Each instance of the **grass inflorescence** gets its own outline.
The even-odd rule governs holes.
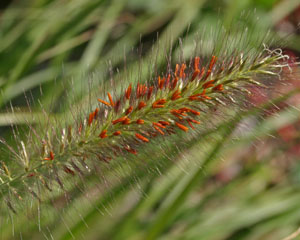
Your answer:
[[[43,201],[41,191],[52,191],[54,187],[65,190],[64,179],[67,175],[84,177],[83,169],[88,168],[93,169],[95,165],[109,163],[119,156],[128,157],[138,154],[141,145],[153,141],[157,136],[165,138],[180,131],[189,134],[205,121],[211,121],[205,117],[208,111],[212,111],[219,105],[226,105],[235,101],[235,97],[249,93],[249,86],[256,85],[261,86],[265,76],[280,76],[282,67],[286,66],[287,57],[278,50],[272,51],[264,47],[264,50],[256,55],[238,54],[220,58],[214,55],[208,60],[196,56],[189,64],[183,63],[176,64],[174,68],[146,83],[138,82],[135,87],[131,82],[122,94],[107,92],[107,98],[94,99],[99,105],[84,118],[64,127],[51,128],[40,134],[33,127],[31,139],[25,143],[20,140],[20,146],[16,151],[2,140],[1,140],[9,149],[13,158],[19,164],[11,167],[1,161],[0,181],[1,193],[9,209],[14,212],[18,211],[14,199],[22,201],[24,195],[29,195],[39,201]]]

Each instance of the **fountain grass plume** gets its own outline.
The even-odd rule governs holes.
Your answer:
[[[77,176],[84,180],[86,168],[93,172],[98,165],[105,164],[110,164],[118,157],[129,159],[134,155],[138,155],[141,147],[159,138],[169,139],[171,135],[183,132],[187,135],[193,136],[192,131],[198,131],[200,125],[213,121],[207,118],[208,114],[214,112],[219,105],[228,106],[232,104],[240,104],[236,99],[251,93],[248,87],[255,86],[264,86],[265,79],[278,78],[283,74],[282,68],[287,67],[288,56],[284,55],[280,49],[271,50],[263,45],[263,48],[255,53],[248,51],[227,51],[219,55],[212,53],[210,57],[194,56],[188,65],[185,61],[178,62],[172,67],[168,67],[167,71],[146,82],[129,83],[122,92],[100,92],[98,97],[92,99],[95,107],[90,111],[71,123],[64,125],[55,121],[48,124],[49,128],[40,129],[30,126],[30,133],[26,141],[21,139],[17,149],[13,149],[1,138],[1,143],[5,145],[9,151],[11,160],[0,162],[0,189],[1,195],[9,210],[16,213],[23,207],[19,203],[25,198],[34,199],[41,203],[47,198],[43,192],[51,192],[59,190],[68,191],[65,185],[66,179],[71,179]]]

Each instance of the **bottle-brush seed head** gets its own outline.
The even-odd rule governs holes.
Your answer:
[[[13,172],[5,163],[1,161],[0,184],[1,192],[9,209],[16,213],[17,211],[11,200],[13,196],[22,199],[21,192],[30,192],[31,196],[41,201],[35,184],[47,191],[52,191],[51,183],[56,182],[58,187],[65,188],[59,172],[62,171],[70,177],[83,174],[79,166],[84,164],[89,165],[89,161],[100,160],[97,164],[108,163],[117,156],[134,155],[138,154],[139,149],[142,144],[148,144],[158,137],[168,138],[171,134],[181,131],[189,134],[203,123],[198,119],[207,113],[201,109],[211,108],[226,100],[231,101],[233,94],[242,94],[248,85],[260,85],[259,76],[264,75],[275,75],[280,74],[280,68],[286,65],[286,57],[279,52],[266,49],[262,53],[252,57],[240,54],[223,59],[213,55],[207,62],[196,56],[188,67],[184,62],[176,64],[174,70],[157,77],[155,81],[146,83],[129,84],[121,95],[107,93],[107,99],[100,98],[94,99],[99,105],[81,121],[75,122],[64,129],[52,136],[50,130],[39,143],[40,151],[31,151],[22,141],[22,147],[20,152],[12,150],[17,159],[21,160],[22,164]]]

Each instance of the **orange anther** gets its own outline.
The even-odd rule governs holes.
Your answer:
[[[214,81],[215,80],[211,80],[207,82],[202,85],[203,89],[206,89],[211,87],[215,85],[213,83]]]
[[[129,106],[125,113],[127,115],[131,113],[133,109],[133,107],[131,106]]]
[[[138,104],[138,108],[139,110],[146,106],[146,103],[143,101],[142,101]]]
[[[197,111],[192,109],[189,109],[189,113],[190,112],[195,115],[200,115],[200,112]]]
[[[161,78],[159,75],[158,80],[158,86],[161,90],[163,88],[165,81],[166,80],[164,76],[161,80]]]
[[[109,103],[98,98],[97,100],[102,103],[108,106],[111,106],[110,103]]]
[[[123,121],[121,122],[125,125],[126,125],[130,124],[130,120],[131,119],[127,118]]]
[[[167,121],[163,121],[162,120],[158,121],[159,123],[165,126],[169,125],[171,124]]]
[[[149,100],[152,94],[153,90],[153,86],[150,86],[148,90],[147,97],[148,101]]]
[[[148,141],[150,140],[145,137],[137,133],[135,135],[136,137],[144,142],[150,142]]]
[[[107,131],[106,129],[102,131],[99,135],[100,139],[101,137],[102,139],[107,137],[107,133],[106,135]]]
[[[144,124],[144,120],[143,119],[139,119],[135,122],[138,124]]]
[[[164,135],[164,132],[156,126],[154,125],[153,127],[162,135]]]
[[[179,78],[180,77],[181,78],[185,78],[185,72],[184,72],[186,68],[186,64],[182,64],[180,70]]]
[[[218,91],[223,91],[224,90],[223,85],[224,84],[219,84],[213,88],[213,90]]]
[[[153,125],[155,125],[161,128],[166,128],[163,124],[159,123],[153,122]]]
[[[174,123],[178,126],[176,127],[180,128],[182,130],[187,132],[188,130],[189,129],[185,126],[177,122]]]
[[[117,136],[121,134],[121,131],[117,131],[112,134],[115,136]]]
[[[108,92],[107,94],[111,105],[113,108],[114,104],[111,94]]]
[[[94,118],[96,118],[98,114],[99,110],[99,108],[96,108],[94,112]]]
[[[122,117],[118,119],[112,121],[112,123],[113,125],[118,123],[121,122],[125,121],[126,118],[127,120],[127,116],[123,116],[125,117]]]
[[[90,126],[94,118],[94,112],[93,112],[89,114],[88,125]]]
[[[178,90],[177,90],[172,94],[171,99],[171,100],[175,100],[181,98],[180,93],[182,93]]]
[[[125,95],[126,99],[130,99],[132,87],[131,84],[130,84],[125,92]]]
[[[53,160],[54,160],[54,154],[51,150],[50,152],[50,159]]]

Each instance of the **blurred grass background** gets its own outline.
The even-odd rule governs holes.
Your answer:
[[[121,168],[118,176],[109,183],[100,194],[92,187],[88,197],[80,193],[73,193],[74,201],[58,209],[58,214],[44,206],[47,213],[40,222],[34,214],[27,213],[26,217],[0,215],[0,239],[177,239],[232,240],[282,239],[300,227],[300,121],[299,108],[300,98],[293,89],[298,88],[300,80],[296,69],[294,79],[286,79],[286,84],[277,86],[275,91],[264,97],[252,97],[251,101],[261,107],[244,112],[236,112],[236,117],[217,126],[215,130],[199,135],[196,141],[187,139],[184,146],[175,143],[183,140],[180,136],[171,143],[153,144],[145,149],[137,158],[148,159],[149,165],[146,169],[141,167]],[[91,76],[99,74],[102,80],[109,82],[111,69],[123,69],[125,55],[127,69],[137,69],[139,61],[147,62],[172,35],[173,39],[184,38],[187,42],[183,49],[189,49],[194,33],[206,27],[217,31],[219,21],[229,29],[243,12],[246,16],[245,23],[252,32],[248,43],[255,45],[258,34],[271,30],[275,36],[289,35],[284,48],[291,58],[298,58],[300,50],[300,41],[298,25],[300,21],[300,0],[294,0],[164,0],[143,1],[139,0],[33,0],[6,1],[1,0],[0,33],[0,134],[14,147],[14,139],[10,125],[23,126],[41,119],[44,111],[51,112],[52,116],[59,118],[64,113],[70,111],[68,104],[62,104],[62,96],[71,91],[76,100],[72,104],[73,108],[89,95],[82,87]],[[175,53],[181,50],[175,40],[174,45],[170,44],[162,51]],[[10,165],[9,154],[1,149],[0,159]],[[93,175],[86,179],[86,185],[93,186],[99,179]],[[125,73],[121,72],[115,79],[116,85],[120,84]],[[157,66],[163,65],[163,58],[157,57]],[[138,49],[142,42],[143,54],[131,49]],[[154,161],[153,169],[159,168],[155,174],[150,170]],[[141,71],[141,77],[146,78],[146,72]],[[26,127],[20,134],[26,136]],[[13,113],[10,106],[15,107]],[[269,102],[272,97],[274,102]]]

